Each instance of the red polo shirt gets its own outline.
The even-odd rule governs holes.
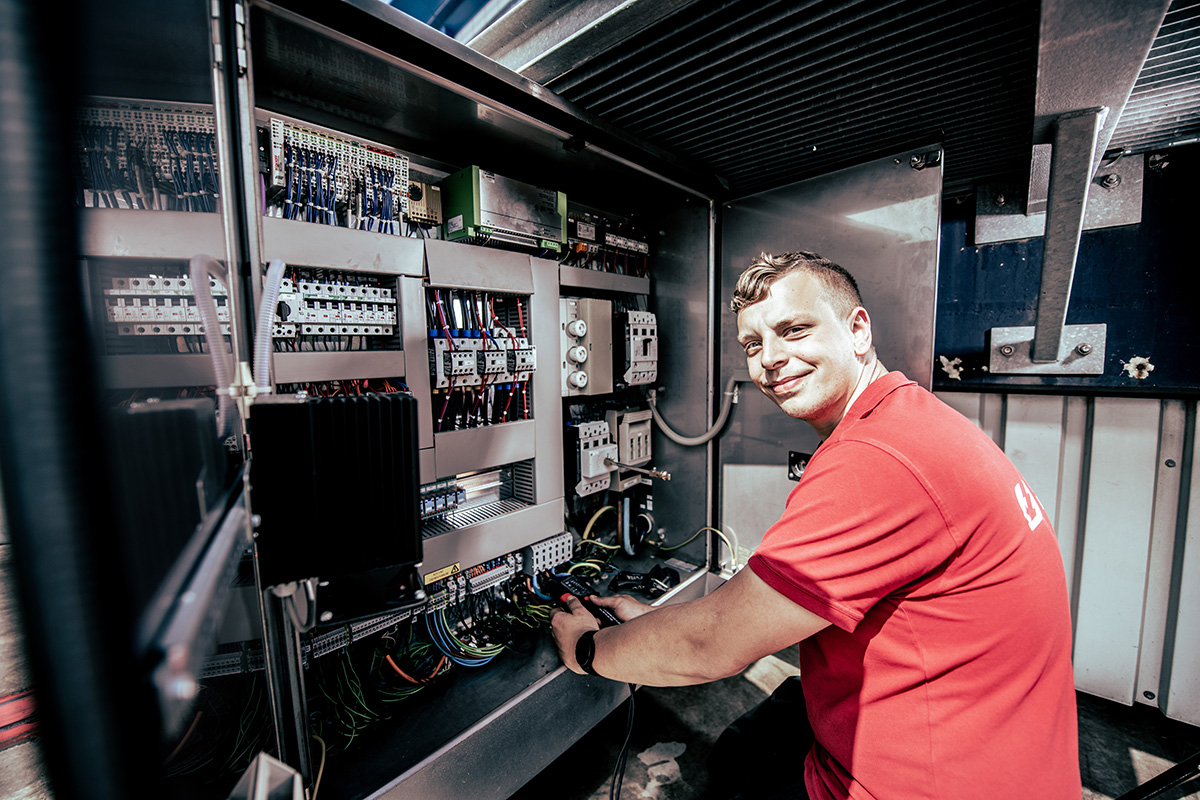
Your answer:
[[[816,744],[805,761],[805,780],[812,799],[854,798],[956,800],[1078,800],[1081,794],[1068,596],[1060,554],[1044,510],[1004,453],[971,422],[895,371],[870,384],[813,457],[780,518],[748,564],[769,585],[832,625],[800,644],[802,682]]]

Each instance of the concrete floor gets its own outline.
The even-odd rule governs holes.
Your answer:
[[[626,800],[708,800],[707,758],[718,735],[728,724],[765,697],[771,678],[754,683],[742,675],[704,686],[665,689],[643,688],[636,693],[636,712],[621,795]],[[1083,800],[1113,800],[1200,749],[1200,728],[1168,720],[1156,709],[1139,705],[1131,708],[1080,693],[1078,697]],[[626,728],[626,706],[622,706],[520,791],[510,800],[607,800],[612,771]],[[1157,800],[1200,800],[1200,780],[1194,780],[1162,796]]]

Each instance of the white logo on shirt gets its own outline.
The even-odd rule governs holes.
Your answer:
[[[1031,531],[1035,529],[1045,519],[1041,505],[1034,494],[1023,481],[1016,483],[1014,488],[1015,494],[1023,515],[1027,522]]]

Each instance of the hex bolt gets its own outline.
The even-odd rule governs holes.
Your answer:
[[[1015,347],[1010,344],[1005,344],[1000,347],[999,351],[1003,356],[1007,357],[1011,357],[1015,352]]]
[[[923,156],[918,154],[915,154],[910,157],[910,167],[919,169],[924,166],[925,160]]]
[[[1085,356],[1091,353],[1093,349],[1091,345],[1087,343],[1080,343],[1074,350],[1081,356]]]
[[[1114,173],[1110,173],[1103,176],[1100,181],[1100,185],[1105,188],[1110,190],[1118,187],[1121,183],[1121,177]]]
[[[1006,204],[1007,200],[1004,194],[998,194],[995,199],[995,204],[998,206],[1003,206]]]
[[[1144,691],[1143,694],[1146,699],[1150,700],[1154,700],[1156,696],[1154,692],[1150,691]]]

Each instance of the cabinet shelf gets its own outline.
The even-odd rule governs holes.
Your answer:
[[[560,266],[560,285],[564,288],[572,288],[636,294],[649,294],[650,288],[649,278],[623,275],[588,269],[566,266]]]

